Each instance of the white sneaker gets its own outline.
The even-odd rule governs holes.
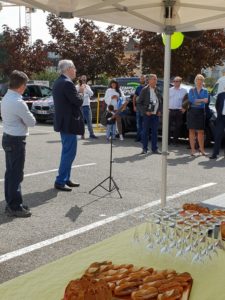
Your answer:
[[[120,140],[123,141],[124,140],[123,135],[120,135]]]

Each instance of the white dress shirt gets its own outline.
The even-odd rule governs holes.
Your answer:
[[[154,111],[152,111],[152,114],[156,114],[157,111],[159,106],[159,101],[156,94],[154,89],[150,87],[150,101],[153,103],[154,107]]]
[[[7,93],[6,93],[1,102],[1,112],[3,124],[3,132],[10,135],[15,136],[26,136],[29,134],[28,129],[28,127],[32,127],[36,125],[36,121],[33,115],[29,110],[27,105],[20,94],[13,90],[9,89],[8,89]]]
[[[94,93],[93,92],[91,89],[91,88],[88,84],[84,84],[85,88],[84,86],[83,101],[83,102],[82,106],[90,106],[90,97],[92,97]],[[79,93],[80,85],[78,85],[80,84],[76,85],[77,92]]]
[[[187,90],[183,88],[179,88],[171,87],[169,90],[169,109],[182,109],[182,104],[184,96],[187,94]]]

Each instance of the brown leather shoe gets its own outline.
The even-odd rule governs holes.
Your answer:
[[[81,185],[79,183],[75,183],[69,180],[69,181],[66,182],[66,185],[70,187],[78,187]]]
[[[71,188],[64,185],[56,184],[55,182],[54,186],[56,190],[57,189],[61,191],[69,192],[73,190]]]

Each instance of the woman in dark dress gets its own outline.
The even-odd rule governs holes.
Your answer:
[[[191,156],[195,156],[195,134],[197,131],[197,135],[199,146],[199,151],[202,155],[206,156],[204,148],[204,140],[205,118],[205,106],[207,102],[208,104],[208,90],[203,87],[204,81],[204,77],[200,74],[198,74],[195,78],[195,88],[194,88],[190,90],[188,96],[190,104],[190,107],[187,113],[187,126],[189,130],[189,139],[191,150]]]

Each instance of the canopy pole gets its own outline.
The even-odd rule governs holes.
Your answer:
[[[169,119],[169,95],[170,73],[171,51],[171,32],[167,33],[166,34],[165,52],[164,57],[164,80],[163,101],[163,118],[162,125],[163,123],[162,138],[162,164],[161,185],[161,206],[162,208],[166,206],[167,186],[167,165],[168,145],[168,141]]]

